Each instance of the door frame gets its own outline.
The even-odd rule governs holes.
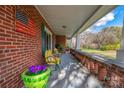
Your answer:
[[[50,41],[51,39],[51,44],[50,47],[51,45],[50,49],[52,50],[52,41],[53,41],[52,37],[52,33],[45,25],[45,29],[46,33],[50,35],[51,36]]]

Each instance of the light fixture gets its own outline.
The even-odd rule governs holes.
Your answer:
[[[62,28],[64,28],[64,29],[68,27],[65,25],[63,25]]]

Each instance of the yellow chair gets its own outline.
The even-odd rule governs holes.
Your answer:
[[[55,53],[53,54],[59,54],[59,53],[57,48],[55,48],[53,52]]]
[[[60,62],[60,58],[53,55],[51,50],[46,50],[45,55],[46,63],[49,64],[59,64]]]

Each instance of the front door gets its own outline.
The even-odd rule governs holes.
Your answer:
[[[46,46],[46,35],[45,26],[46,25],[42,24],[42,30],[41,28],[42,34],[42,52],[43,56],[45,56]]]

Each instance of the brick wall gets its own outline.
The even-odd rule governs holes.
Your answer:
[[[102,62],[95,60],[91,58],[76,51],[72,49],[69,50],[71,50],[71,54],[81,62],[83,66],[84,66],[92,73],[90,74],[94,74],[98,79],[98,80],[102,82],[104,88],[105,87],[114,88],[114,87],[117,88],[123,88],[124,86],[124,69],[118,66],[116,66],[112,64],[106,64]]]
[[[60,44],[64,46],[65,48],[66,46],[66,37],[62,35],[57,35],[56,38],[56,44]]]
[[[41,25],[42,21],[44,21],[43,19],[35,8],[34,6],[0,6],[0,87],[23,87],[22,82],[20,77],[20,73],[26,68],[32,65],[41,64],[42,64],[42,58],[41,47],[42,49],[41,42]],[[24,13],[27,17],[32,19],[35,23],[34,25],[36,26],[36,33],[34,36],[28,35],[30,34],[23,33],[16,31],[15,16],[16,10],[18,9],[24,12]]]

